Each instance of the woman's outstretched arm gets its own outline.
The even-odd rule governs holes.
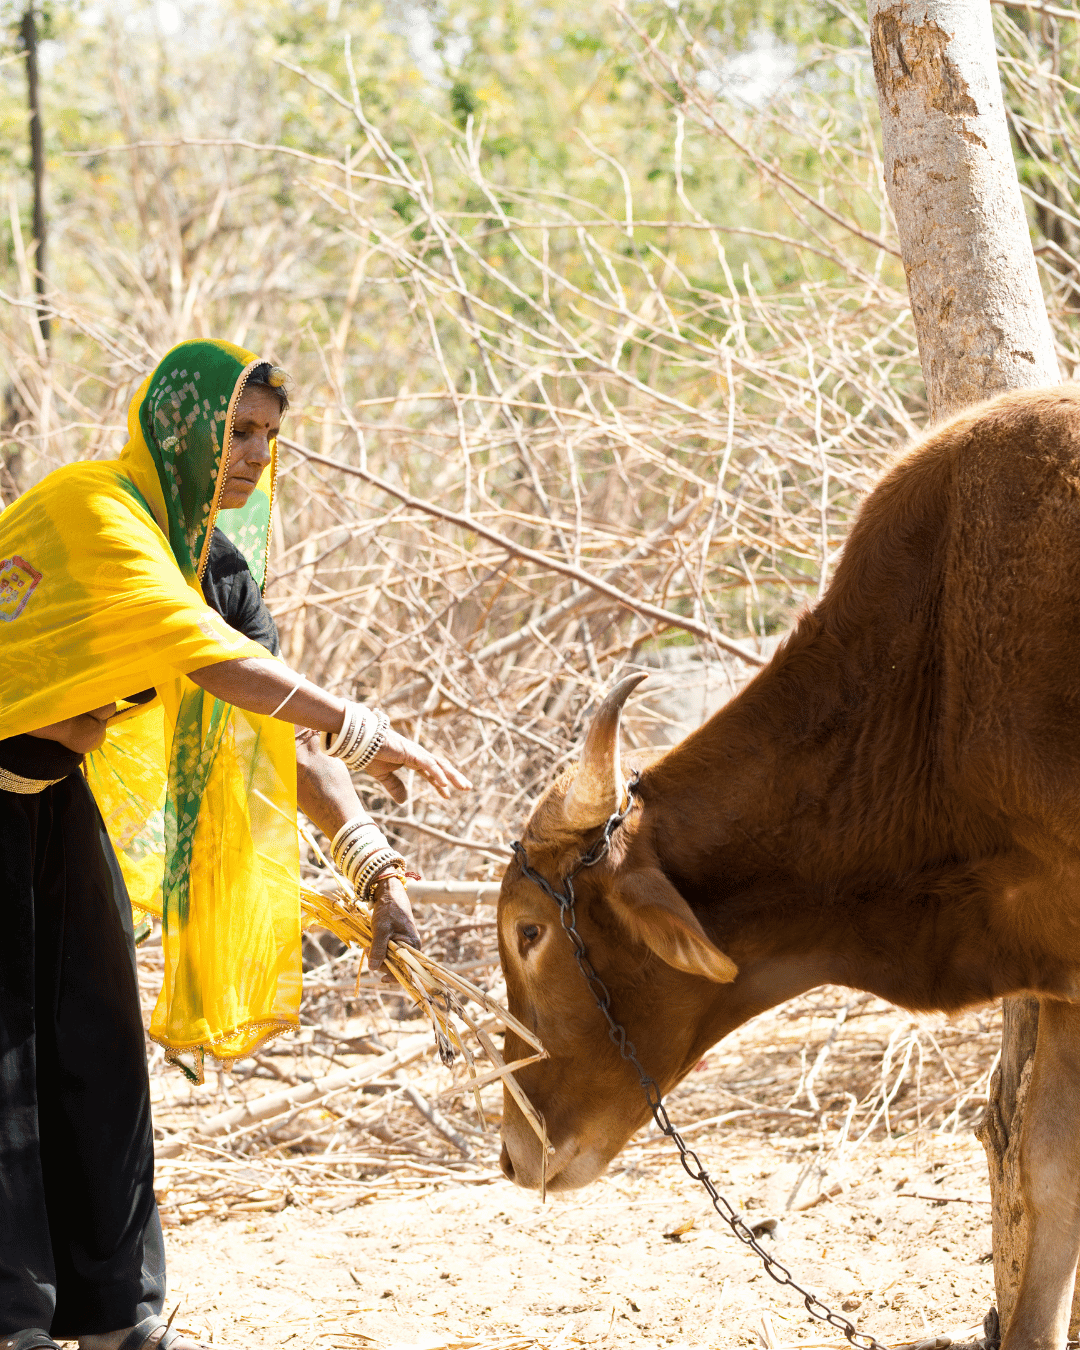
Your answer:
[[[289,696],[277,714],[278,719],[319,732],[336,733],[342,729],[347,701],[303,679],[278,659],[241,658],[190,671],[189,678],[214,696],[253,713],[270,714]],[[447,761],[391,729],[366,772],[377,778],[395,801],[405,800],[405,789],[395,771],[403,767],[417,770],[446,798],[453,789],[468,790],[472,784]]]
[[[189,672],[190,679],[215,697],[251,712],[264,715],[272,713],[301,681],[278,715],[281,720],[322,732],[335,733],[342,728],[346,702],[341,696],[331,694],[298,675],[279,659],[246,657],[214,664]]]
[[[353,785],[349,771],[342,762],[323,753],[316,733],[301,729],[296,736],[298,806],[328,839],[332,839],[347,821],[365,818],[369,819]],[[421,944],[405,887],[399,878],[391,875],[376,882],[372,896],[372,919],[373,937],[368,960],[370,970],[376,971],[381,967],[390,940],[419,948]]]

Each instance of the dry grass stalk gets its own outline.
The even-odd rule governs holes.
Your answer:
[[[423,952],[391,942],[384,964],[405,993],[425,1012],[432,1025],[443,1063],[450,1067],[455,1049],[464,1056],[472,1074],[461,1086],[474,1092],[479,1119],[483,1125],[484,1116],[477,1088],[498,1081],[506,1085],[542,1144],[547,1144],[544,1123],[514,1079],[512,1071],[545,1057],[545,1051],[537,1036],[476,985],[444,967]],[[301,895],[301,909],[306,925],[318,924],[346,943],[368,951],[372,940],[371,913],[352,896],[339,877],[335,896],[304,889]],[[473,1019],[461,999],[474,1001],[505,1028],[510,1029],[535,1048],[538,1054],[506,1064],[482,1025]],[[494,1068],[477,1075],[473,1059],[460,1023],[478,1040]]]

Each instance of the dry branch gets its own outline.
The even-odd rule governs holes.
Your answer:
[[[431,1037],[425,1034],[405,1041],[394,1050],[378,1057],[372,1062],[359,1068],[328,1074],[312,1082],[269,1094],[205,1120],[197,1128],[200,1135],[211,1137],[228,1133],[234,1129],[265,1121],[298,1106],[312,1104],[333,1093],[350,1088],[356,1088],[374,1080],[383,1078],[430,1052],[432,1046]]]
[[[415,497],[366,470],[317,455],[296,442],[283,437],[282,442],[308,460],[359,478],[410,506],[494,543],[511,555],[539,566],[543,571],[552,571],[571,578],[586,588],[604,595],[630,610],[670,628],[681,629],[714,644],[751,665],[761,666],[767,663],[762,657],[702,625],[633,597],[599,577],[591,576],[581,569],[517,544],[504,535],[488,528],[474,518],[455,513]]]

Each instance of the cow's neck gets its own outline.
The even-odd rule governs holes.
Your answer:
[[[873,633],[855,636],[846,646],[815,616],[809,616],[777,657],[742,693],[647,772],[645,791],[656,819],[673,828],[681,856],[694,858],[693,871],[699,875],[721,871],[733,878],[779,870],[814,876],[862,876],[901,872],[961,853],[967,822],[944,790],[943,767],[932,735],[940,678],[930,659],[902,658]],[[921,635],[904,636],[911,646]]]
[[[993,837],[994,825],[948,788],[948,774],[931,735],[912,736],[912,727],[934,728],[940,677],[930,657],[910,655],[934,651],[933,633],[859,629],[845,644],[816,616],[810,616],[774,662],[734,701],[645,773],[643,820],[663,865],[713,937],[745,973],[724,1003],[736,1022],[744,1020],[742,1005],[759,1012],[762,998],[774,1002],[820,982],[837,982],[870,990],[911,1008],[957,1007],[1027,986],[1070,988],[1071,975],[1053,954],[1003,955],[984,918],[993,895],[1024,882],[1030,859]]]

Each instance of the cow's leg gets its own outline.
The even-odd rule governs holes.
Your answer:
[[[1035,1062],[1025,1105],[1021,1139],[1021,1185],[1028,1224],[1028,1242],[1019,1294],[1001,1350],[1061,1350],[1065,1346],[1080,1244],[1080,1006],[1044,998],[1041,1003]]]

